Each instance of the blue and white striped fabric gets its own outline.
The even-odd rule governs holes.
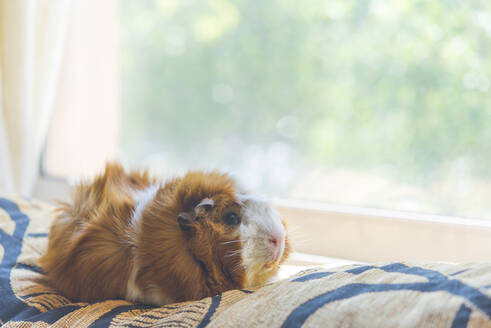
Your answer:
[[[74,303],[50,288],[36,262],[46,247],[49,225],[53,217],[52,207],[41,202],[10,198],[0,198],[0,325],[7,327],[224,327],[491,327],[491,263],[476,263],[464,265],[456,265],[433,263],[392,263],[343,267],[329,270],[318,268],[306,270],[288,279],[268,285],[256,290],[236,290],[202,300],[159,307],[131,303],[123,300],[111,300],[94,303]]]
[[[290,279],[263,288],[229,308],[226,313],[234,313],[233,321],[236,326],[256,325],[290,327],[485,327],[491,327],[491,264],[469,264],[469,265],[389,263],[390,264],[351,266],[333,270],[315,269],[305,271]],[[213,323],[222,326],[228,319],[223,315],[215,319]]]

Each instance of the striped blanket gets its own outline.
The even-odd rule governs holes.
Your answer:
[[[133,303],[122,300],[110,300],[94,303],[74,303],[48,286],[36,261],[46,248],[49,225],[53,217],[52,207],[41,202],[10,198],[0,198],[0,324],[5,327],[234,327],[453,327],[491,327],[491,263],[477,263],[465,265],[456,265],[432,263],[389,263],[374,265],[358,265],[327,270],[322,268],[309,269],[287,279],[268,285],[256,290],[235,290],[198,301],[175,304],[159,307]]]

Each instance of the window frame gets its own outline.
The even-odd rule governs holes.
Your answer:
[[[432,261],[455,262],[489,261],[491,250],[491,221],[396,211],[333,205],[329,204],[276,199],[274,204],[293,232],[292,238],[295,250],[302,253],[366,262],[397,261]]]

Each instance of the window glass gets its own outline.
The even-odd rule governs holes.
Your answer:
[[[353,0],[331,1],[169,0],[147,1],[122,0],[120,4],[122,91],[121,156],[128,165],[149,167],[163,175],[180,174],[189,169],[219,169],[233,171],[252,187],[270,196],[362,206],[491,219],[491,3],[487,0],[383,1]]]

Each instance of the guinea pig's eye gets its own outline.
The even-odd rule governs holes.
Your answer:
[[[240,224],[241,220],[241,219],[237,214],[233,212],[229,212],[224,215],[223,218],[222,217],[224,223],[228,225],[236,225]]]

